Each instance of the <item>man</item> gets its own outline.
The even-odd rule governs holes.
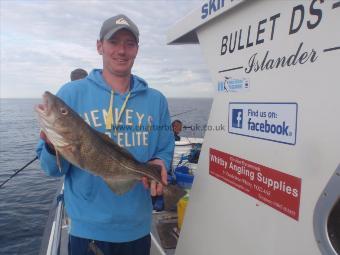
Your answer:
[[[88,74],[84,69],[79,68],[74,70],[70,73],[70,77],[71,81],[73,81],[85,78]]]
[[[101,27],[99,39],[97,43],[97,51],[102,56],[103,70],[95,69],[84,79],[71,82],[63,86],[58,93],[59,97],[82,116],[93,128],[108,135],[119,145],[124,147],[132,153],[136,159],[142,162],[150,162],[161,166],[162,180],[167,183],[167,171],[170,167],[174,148],[174,140],[170,128],[170,118],[166,98],[159,92],[150,88],[144,80],[130,73],[138,52],[139,31],[136,25],[125,15],[118,15],[105,21]],[[104,254],[135,255],[147,255],[150,251],[150,235],[152,215],[152,207],[150,195],[154,196],[162,194],[162,185],[153,182],[149,185],[146,178],[125,194],[120,196],[113,193],[102,179],[78,168],[63,160],[61,170],[59,172],[50,143],[42,139],[38,145],[37,153],[41,162],[41,167],[50,175],[56,176],[65,175],[65,188],[64,195],[66,212],[71,219],[70,234],[70,253],[74,255],[94,254],[98,251]]]
[[[172,123],[172,127],[174,135],[174,137],[175,141],[180,141],[181,138],[180,138],[179,134],[182,130],[182,123],[181,121],[176,119],[176,121],[175,119]]]

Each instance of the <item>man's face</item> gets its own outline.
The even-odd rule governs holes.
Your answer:
[[[131,70],[136,56],[138,52],[138,45],[135,38],[131,32],[127,30],[123,29],[116,32],[109,40],[97,41],[97,47],[98,53],[103,56],[103,69],[113,75],[120,76],[126,76],[131,74]]]
[[[175,122],[173,126],[173,129],[174,133],[179,134],[182,130],[182,124],[178,122]]]

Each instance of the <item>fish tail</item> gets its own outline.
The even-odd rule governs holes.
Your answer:
[[[186,191],[182,188],[176,185],[168,185],[163,188],[164,207],[164,208],[166,211],[170,211],[176,209],[178,201],[185,195],[186,195]]]

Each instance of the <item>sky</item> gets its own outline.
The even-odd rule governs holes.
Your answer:
[[[200,7],[202,0],[150,0],[146,1],[114,0],[46,0],[42,1],[28,0],[23,1],[9,0],[0,0],[0,46],[1,50],[0,77],[0,98],[38,98],[47,90],[55,93],[65,83],[69,81],[71,71],[77,68],[83,68],[89,72],[95,68],[102,68],[102,60],[96,49],[96,42],[100,28],[104,20],[122,12],[136,23],[140,31],[140,39],[139,52],[133,68],[132,73],[141,77],[147,81],[150,87],[160,90],[167,97],[212,97],[213,89],[207,65],[205,63],[199,45],[167,45],[166,41],[168,29],[193,10]]]

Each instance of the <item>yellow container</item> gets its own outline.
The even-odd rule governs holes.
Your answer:
[[[186,195],[185,196],[181,198],[177,204],[178,223],[178,227],[180,230],[183,223],[185,212],[189,199],[189,197],[190,196]]]

